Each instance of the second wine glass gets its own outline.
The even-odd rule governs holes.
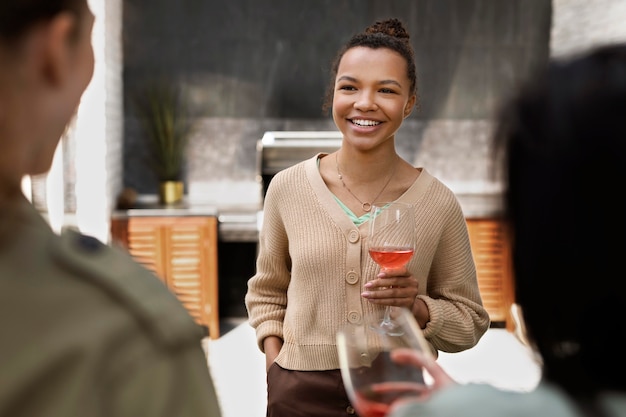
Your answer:
[[[414,400],[427,398],[433,380],[427,370],[414,364],[393,360],[393,350],[407,348],[420,353],[424,360],[434,360],[432,353],[412,313],[405,307],[393,309],[392,316],[399,332],[392,334],[382,330],[379,326],[382,314],[367,314],[359,323],[348,323],[337,332],[337,344],[341,373],[346,391],[351,402],[361,417],[386,417],[395,402],[409,399]]]
[[[384,270],[392,270],[404,267],[409,261],[415,252],[415,233],[414,212],[412,204],[397,202],[377,202],[372,205],[371,210],[368,244],[369,256]],[[396,327],[390,315],[391,307],[387,305],[384,317],[380,325],[384,329],[389,332],[394,332]]]

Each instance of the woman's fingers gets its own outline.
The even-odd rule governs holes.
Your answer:
[[[364,291],[361,295],[371,302],[380,305],[401,306],[409,308],[413,305],[414,300],[418,293],[418,281],[412,276],[386,276],[371,280],[364,285]]]
[[[410,364],[418,368],[423,368],[429,373],[433,380],[432,389],[439,389],[456,384],[456,383],[436,361],[433,357],[422,352],[406,348],[400,348],[391,352],[391,356],[392,360],[398,363]]]

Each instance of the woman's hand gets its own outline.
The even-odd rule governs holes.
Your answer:
[[[418,281],[405,267],[392,270],[381,270],[377,277],[365,284],[365,291],[360,295],[372,303],[380,305],[405,307],[412,310],[418,291]]]
[[[392,351],[390,356],[393,361],[399,364],[406,364],[411,365],[419,369],[425,370],[432,378],[432,383],[423,391],[414,397],[400,399],[394,402],[389,414],[392,414],[395,408],[413,401],[425,401],[435,392],[457,384],[436,361],[434,357],[428,355],[423,352],[407,348],[400,348]]]
[[[265,354],[266,362],[266,373],[269,369],[274,362],[280,351],[282,347],[283,343],[282,339],[276,336],[269,336],[263,340],[263,345]]]

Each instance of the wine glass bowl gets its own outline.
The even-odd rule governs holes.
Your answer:
[[[368,251],[371,258],[384,270],[392,270],[402,268],[409,262],[415,251],[415,227],[413,206],[409,203],[395,202],[377,202],[372,205],[369,223]],[[391,332],[394,332],[394,324],[390,317],[391,307],[387,305],[385,317],[381,320],[380,326]]]
[[[428,377],[425,378],[424,371],[413,364],[395,363],[390,354],[394,349],[407,348],[421,351],[425,356],[433,356],[412,313],[407,308],[397,308],[391,313],[398,330],[392,334],[379,327],[382,313],[368,315],[359,323],[346,325],[337,333],[337,345],[342,377],[349,399],[361,417],[382,417],[387,415],[389,409],[394,401],[408,397],[419,397],[427,388]]]
[[[407,264],[410,259],[413,255],[414,249],[406,247],[391,247],[371,247],[369,250],[369,254],[374,261],[384,269],[395,269],[400,268]]]

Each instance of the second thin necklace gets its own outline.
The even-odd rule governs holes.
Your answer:
[[[338,155],[336,152],[335,156],[336,168],[339,180],[340,180],[343,186],[361,205],[363,211],[367,212],[371,211],[372,203],[376,202],[378,198],[383,192],[387,187],[391,180],[394,176],[398,165],[397,160],[394,166],[393,171],[380,191],[372,201],[373,202],[362,201],[353,193],[345,183],[339,167],[338,160]]]

